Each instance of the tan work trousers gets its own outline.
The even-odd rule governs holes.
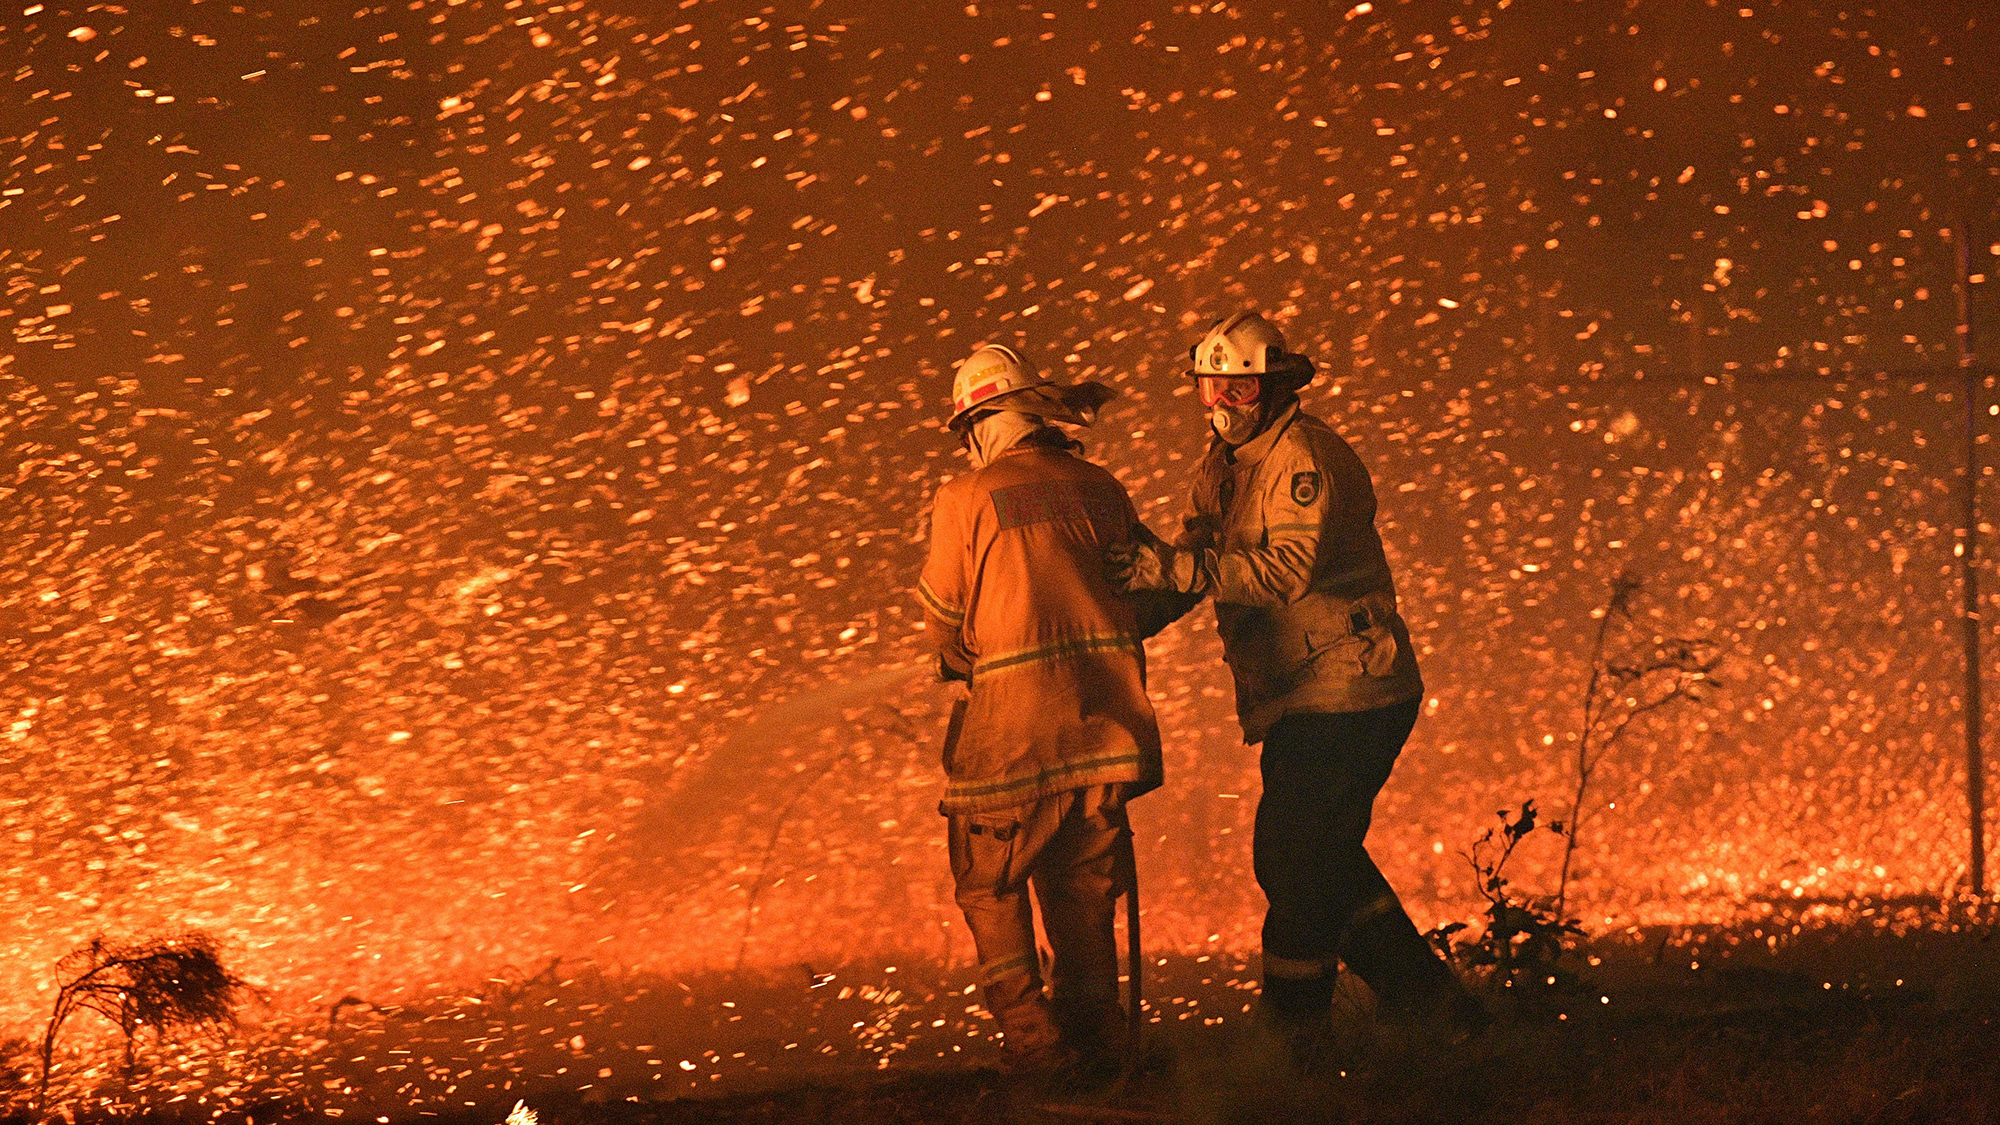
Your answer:
[[[949,816],[949,856],[960,905],[976,945],[985,1004],[1000,1024],[1008,1051],[1031,1052],[1071,1035],[1089,1036],[1118,1021],[1118,965],[1113,926],[1116,900],[1126,885],[1127,827],[1121,784],[1076,788],[1021,807]],[[1051,972],[1053,999],[1045,995],[1028,891],[1031,883],[1054,959]]]

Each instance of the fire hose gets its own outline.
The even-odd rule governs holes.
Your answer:
[[[1143,1025],[1142,994],[1141,986],[1143,961],[1140,923],[1141,917],[1134,837],[1128,824],[1123,837],[1123,862],[1125,866],[1124,896],[1126,901],[1128,979],[1127,1012],[1129,1044],[1136,1059]]]

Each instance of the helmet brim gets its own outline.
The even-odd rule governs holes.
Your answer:
[[[1052,383],[1043,383],[981,400],[954,414],[947,422],[947,428],[956,428],[971,414],[987,409],[1010,410],[1039,416],[1050,421],[1081,426],[1094,425],[1098,409],[1117,395],[1112,388],[1096,382],[1083,382],[1065,386]]]

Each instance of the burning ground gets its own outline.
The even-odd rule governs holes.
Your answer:
[[[1636,930],[1590,941],[1577,957],[1589,986],[1528,998],[1489,993],[1503,1021],[1480,1040],[1452,1046],[1372,1023],[1364,994],[1337,998],[1336,1038],[1298,1070],[1288,1068],[1250,1016],[1255,966],[1232,956],[1166,957],[1150,965],[1146,1064],[1125,1080],[1080,1088],[999,1078],[992,1020],[974,1002],[971,970],[924,965],[848,965],[835,972],[649,975],[558,963],[403,1005],[378,1007],[348,997],[319,1016],[246,1025],[225,1039],[143,1051],[136,1072],[121,1072],[112,1053],[66,1059],[51,1100],[71,1119],[436,1121],[488,1125],[531,1109],[541,1121],[645,1122],[1282,1121],[1487,1121],[1530,1112],[1554,1120],[1697,1122],[1759,1120],[1966,1122],[1991,1120],[1996,1060],[1977,1045],[1991,1039],[2000,1001],[1993,987],[1992,919],[1906,903],[1828,925],[1808,911],[1768,913],[1732,926]],[[17,1086],[8,1099],[17,1114],[29,1096]]]

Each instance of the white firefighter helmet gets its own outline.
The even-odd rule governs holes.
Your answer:
[[[1008,409],[1037,416],[1046,420],[1086,426],[1093,424],[1098,408],[1115,396],[1111,389],[1093,381],[1061,386],[1030,370],[1018,352],[1002,344],[985,344],[976,349],[956,370],[952,391],[952,411],[947,420],[948,429],[961,425],[978,408]]]
[[[1259,313],[1245,311],[1216,322],[1190,350],[1193,377],[1241,376],[1274,377],[1265,381],[1279,383],[1287,390],[1296,390],[1312,380],[1313,366],[1305,356],[1288,351],[1282,333]]]
[[[969,412],[981,404],[1005,395],[1042,386],[1046,381],[1030,370],[1017,352],[1003,344],[983,344],[957,366],[952,385],[952,412],[947,421],[948,426],[956,425]]]

